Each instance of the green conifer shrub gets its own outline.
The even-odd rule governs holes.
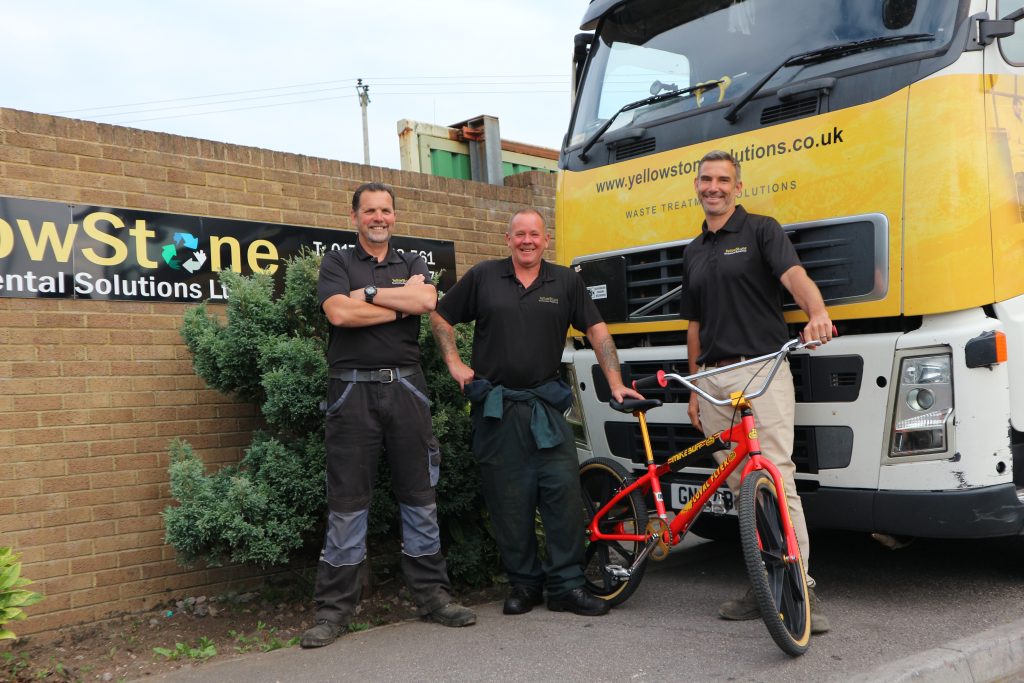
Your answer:
[[[224,271],[220,280],[230,293],[224,317],[215,316],[204,303],[186,312],[181,329],[196,372],[209,386],[258,405],[265,428],[256,432],[240,463],[208,473],[200,457],[185,440],[175,440],[170,447],[171,494],[177,504],[163,511],[167,542],[176,549],[179,562],[187,565],[199,560],[214,565],[227,561],[277,567],[298,558],[314,562],[322,541],[325,512],[323,418],[320,406],[326,395],[328,325],[317,301],[316,288],[320,258],[309,252],[287,261],[283,291],[275,292],[272,277],[261,274],[246,276]],[[423,315],[420,338],[436,436],[442,447],[441,477],[437,489],[442,536],[452,581],[470,585],[489,584],[498,573],[498,558],[478,489],[476,465],[471,453],[468,406],[441,359]],[[386,461],[383,457],[371,507],[369,548],[392,546],[398,533],[397,506],[391,493]],[[464,359],[469,357],[472,331],[457,327],[457,340]]]

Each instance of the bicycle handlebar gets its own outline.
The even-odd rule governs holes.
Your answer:
[[[632,381],[632,388],[638,391],[645,389],[649,389],[657,387],[665,388],[668,384],[666,378],[666,374],[664,370],[659,370],[656,375],[653,375]]]
[[[751,393],[743,392],[747,399],[757,398],[765,392],[772,381],[782,362],[792,351],[807,348],[814,348],[821,345],[821,341],[816,339],[804,342],[799,337],[785,343],[778,351],[717,368],[712,368],[690,375],[684,376],[659,370],[657,374],[634,381],[632,386],[638,390],[642,388],[665,387],[670,383],[677,383],[686,387],[714,405],[725,406],[732,404],[732,398],[719,399],[710,395],[695,385],[694,381],[701,378],[729,372],[747,366],[771,361],[772,365],[762,385]],[[833,328],[833,336],[837,336],[835,328]]]

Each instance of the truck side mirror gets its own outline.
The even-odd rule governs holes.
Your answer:
[[[1015,33],[1015,23],[1024,17],[1024,7],[1011,13],[1000,20],[995,20],[984,18],[979,19],[978,24],[977,44],[981,46],[986,46],[992,43],[996,38],[1003,38],[1011,36]]]

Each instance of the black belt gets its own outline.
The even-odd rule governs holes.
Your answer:
[[[330,379],[335,379],[350,382],[371,382],[387,384],[405,377],[421,374],[421,369],[419,365],[402,367],[386,368],[372,370],[346,369],[332,370],[329,374]]]
[[[705,363],[705,367],[719,368],[724,366],[731,365],[747,360],[747,356],[739,356],[737,357],[733,357],[718,359],[718,360]]]

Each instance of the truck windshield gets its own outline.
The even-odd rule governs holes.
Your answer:
[[[569,146],[581,145],[623,106],[665,92],[692,88],[706,82],[709,86],[690,97],[662,99],[620,114],[607,130],[643,125],[645,121],[722,102],[736,102],[792,55],[863,41],[871,49],[840,51],[828,59],[800,62],[780,68],[760,89],[776,87],[899,56],[945,48],[953,35],[958,3],[941,0],[706,0],[701,2],[667,3],[662,0],[633,0],[612,11],[600,25],[579,96]],[[875,41],[876,38],[932,34],[929,40]]]

